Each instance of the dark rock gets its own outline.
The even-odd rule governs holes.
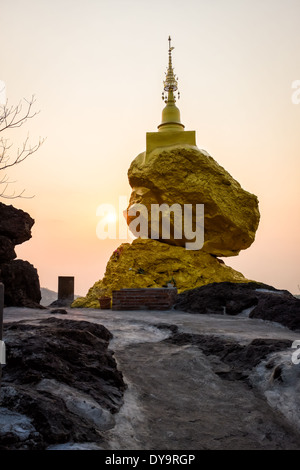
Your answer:
[[[10,239],[14,245],[23,243],[31,238],[31,229],[34,223],[34,219],[31,218],[29,214],[19,209],[17,209],[11,205],[6,205],[0,202],[0,234]]]
[[[290,349],[291,345],[291,340],[283,340],[259,338],[253,340],[247,345],[242,345],[232,339],[226,339],[213,335],[203,335],[175,332],[169,338],[164,341],[179,345],[193,345],[201,349],[204,354],[208,356],[216,356],[224,363],[229,366],[227,370],[221,372],[222,377],[229,380],[247,380],[249,372],[271,353],[280,351]],[[279,376],[279,370],[276,375]]]
[[[16,258],[16,254],[14,249],[14,245],[10,239],[2,235],[0,235],[0,263],[4,263],[12,260]]]
[[[51,316],[35,325],[18,322],[5,324],[5,337],[7,352],[7,364],[4,368],[1,388],[2,400],[1,404],[13,412],[18,413],[30,419],[35,431],[23,442],[15,436],[2,435],[0,429],[0,447],[12,449],[45,449],[48,445],[69,442],[101,442],[102,438],[101,432],[113,426],[113,414],[117,412],[123,402],[123,393],[126,387],[121,373],[118,369],[112,352],[107,348],[112,335],[104,326],[84,321],[61,320]]]
[[[273,321],[277,322],[293,330],[300,330],[300,299],[294,297],[288,298],[284,296],[274,296],[264,296],[260,298],[259,302],[255,307],[250,314],[250,318],[259,318],[264,320]]]
[[[0,282],[3,282],[5,287],[5,306],[12,306],[39,307],[41,297],[39,281],[37,270],[30,264],[26,261],[18,260],[12,261],[17,257],[14,249],[15,245],[20,244],[31,238],[31,229],[34,223],[34,219],[27,213],[10,205],[6,205],[0,202]]]
[[[5,306],[17,306],[33,308],[42,308],[40,305],[41,296],[39,278],[36,268],[27,261],[19,260],[13,260],[12,262],[6,263],[0,265],[0,282],[3,282],[5,287],[5,296],[4,300]]]
[[[50,313],[55,314],[68,314],[68,312],[64,309],[56,308],[58,309],[52,309],[51,308]]]
[[[236,315],[249,308],[254,307],[249,316],[252,318],[260,318],[266,320],[278,322],[294,330],[300,329],[300,299],[295,298],[291,293],[285,290],[278,290],[271,286],[261,283],[254,282],[242,283],[223,282],[209,284],[198,288],[186,291],[178,295],[174,308],[191,313],[208,314],[221,314]]]
[[[48,306],[51,307],[70,307],[73,301],[74,300],[66,299],[58,299],[54,301]]]

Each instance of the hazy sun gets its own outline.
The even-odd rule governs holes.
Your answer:
[[[111,212],[107,214],[105,218],[108,223],[112,223],[116,222],[117,218],[116,214],[115,212]]]

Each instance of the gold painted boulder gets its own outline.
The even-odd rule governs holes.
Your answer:
[[[108,261],[105,274],[102,280],[98,281],[89,290],[86,297],[76,298],[71,307],[99,308],[99,297],[105,289],[106,295],[112,295],[112,291],[124,288],[145,288],[166,287],[171,284],[177,287],[178,293],[214,282],[222,282],[226,281],[237,282],[249,282],[241,273],[226,265],[219,259],[201,250],[196,251],[187,250],[183,247],[165,244],[155,240],[138,238],[131,243],[123,243],[113,253]]]
[[[128,208],[140,203],[147,208],[147,233],[140,233],[150,238],[154,238],[163,243],[185,247],[190,240],[185,234],[184,219],[185,207],[189,206],[193,207],[192,222],[194,227],[196,222],[196,205],[204,205],[204,244],[202,250],[216,256],[233,256],[238,254],[241,250],[246,249],[253,243],[258,226],[260,217],[257,197],[243,189],[239,183],[206,152],[190,145],[178,145],[162,148],[158,148],[149,153],[143,152],[135,158],[128,171],[129,182],[132,188],[132,192]],[[153,236],[153,225],[151,217],[151,205],[161,206],[163,204],[182,208],[181,226],[178,234],[178,219],[171,211],[170,216],[170,237],[163,238],[163,234],[161,230]],[[130,226],[141,215],[138,211],[135,215],[127,215],[127,222]]]

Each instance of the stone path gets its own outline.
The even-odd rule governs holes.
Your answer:
[[[117,450],[128,449],[152,450],[251,449],[300,449],[300,435],[283,416],[269,406],[266,399],[255,387],[251,388],[247,381],[229,378],[230,365],[226,364],[215,354],[205,355],[196,344],[177,344],[167,339],[171,333],[167,325],[176,325],[180,332],[213,336],[227,340],[234,340],[244,346],[254,338],[283,339],[292,343],[300,335],[277,324],[241,317],[233,317],[217,315],[194,315],[178,312],[148,312],[144,311],[116,312],[85,309],[75,310],[70,309],[69,314],[59,317],[90,321],[103,324],[114,334],[114,339],[109,346],[115,351],[115,358],[128,386],[125,396],[125,403],[116,417],[116,426],[105,433],[107,444],[105,448]],[[5,309],[5,320],[10,321],[28,318],[31,322],[35,319],[45,318],[48,312],[40,311]]]
[[[230,381],[220,378],[215,372],[216,368],[219,373],[223,365],[206,356],[194,346],[178,346],[162,342],[158,343],[136,344],[116,352],[119,367],[125,375],[125,380],[129,385],[129,389],[125,396],[125,405],[117,418],[117,425],[110,433],[110,449],[167,449],[171,450],[212,449],[234,450],[239,449],[300,449],[300,437],[270,408],[265,399],[242,381]]]

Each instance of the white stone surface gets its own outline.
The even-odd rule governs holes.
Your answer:
[[[35,429],[31,422],[31,420],[26,416],[16,412],[11,411],[4,407],[0,407],[0,437],[2,433],[3,434],[10,433],[14,434],[22,441],[26,440],[32,432],[35,432]]]
[[[107,430],[114,426],[114,417],[110,412],[102,408],[97,402],[87,395],[81,392],[76,389],[51,379],[43,379],[37,384],[36,389],[39,391],[45,391],[50,393],[63,399],[69,411],[83,418],[94,425],[98,430]]]

